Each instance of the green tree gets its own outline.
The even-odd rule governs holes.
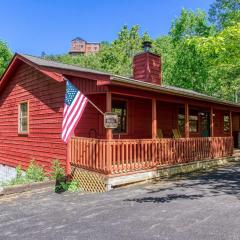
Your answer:
[[[183,9],[181,12],[180,16],[173,21],[172,24],[170,31],[170,35],[175,43],[181,40],[192,37],[193,36],[206,36],[204,37],[211,35],[214,31],[214,30],[213,26],[209,25],[205,12],[199,9],[195,12],[190,10]]]
[[[159,37],[154,41],[153,42],[153,46],[152,51],[157,54],[161,56],[162,68],[162,72],[163,84],[170,85],[172,84],[172,78],[173,70],[172,65],[173,67],[176,63],[176,54],[175,47],[170,36],[161,36],[163,37]]]
[[[132,74],[132,59],[135,54],[141,50],[141,45],[144,40],[151,40],[150,36],[145,32],[142,36],[140,33],[140,29],[138,25],[132,26],[130,29],[125,25],[120,31],[117,39],[113,41],[110,45],[103,47],[101,51],[99,52],[98,57],[100,58],[100,62],[101,68],[116,74],[128,75],[128,76]]]
[[[215,24],[218,30],[223,30],[224,27],[232,25],[238,22],[240,22],[240,0],[216,0],[211,6],[209,10],[209,19],[211,23]]]
[[[10,50],[5,42],[0,40],[0,76],[2,75],[6,68],[9,62],[12,57],[12,54]]]
[[[198,53],[203,54],[205,59],[207,59],[209,67],[209,73],[208,84],[209,92],[219,97],[234,101],[238,101],[238,97],[240,90],[240,58],[239,60],[240,52],[240,23],[236,24],[225,28],[215,36],[205,37],[196,37],[189,40],[191,43],[197,45]]]
[[[173,22],[170,31],[167,47],[167,52],[163,54],[167,60],[167,66],[163,66],[165,70],[163,75],[168,78],[165,83],[176,86],[194,90],[205,93],[207,92],[206,84],[208,77],[208,61],[203,57],[205,57],[201,52],[197,51],[197,45],[193,42],[190,43],[188,40],[194,37],[206,37],[211,36],[214,32],[213,26],[209,25],[205,12],[198,10],[196,12],[190,11],[183,9],[180,16]]]
[[[47,59],[53,60],[70,64],[74,64],[89,68],[107,71],[108,72],[129,76],[132,75],[132,59],[135,54],[141,50],[141,45],[144,40],[151,40],[150,36],[146,32],[140,35],[140,29],[138,25],[135,25],[130,28],[123,26],[119,33],[117,38],[111,43],[106,42],[102,42],[100,52],[96,54],[82,55],[78,56],[64,55],[58,55],[46,56]]]
[[[100,52],[94,55],[78,56],[63,55],[51,56],[47,56],[47,58],[70,64],[74,64],[89,68],[101,70],[121,75],[132,76],[132,59],[135,54],[141,51],[141,45],[144,40],[151,40],[153,44],[152,52],[162,55],[162,60],[163,80],[164,84],[190,89],[215,96],[231,100],[237,100],[240,90],[239,73],[240,75],[239,60],[239,51],[240,43],[239,23],[231,24],[223,27],[222,31],[216,31],[216,27],[208,21],[206,13],[200,9],[195,12],[183,9],[179,17],[174,20],[168,35],[159,37],[154,40],[146,33],[141,34],[139,26],[136,25],[129,28],[125,26],[121,29],[116,39],[112,42],[102,42],[101,48]],[[232,9],[238,10],[236,4]],[[223,2],[217,0],[216,3]]]

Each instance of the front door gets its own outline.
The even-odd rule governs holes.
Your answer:
[[[205,113],[201,115],[201,136],[204,137],[210,137],[210,114],[207,112],[205,112]]]

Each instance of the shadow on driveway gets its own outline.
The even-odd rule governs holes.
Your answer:
[[[155,203],[167,203],[175,200],[182,199],[186,199],[193,200],[205,197],[210,197],[224,195],[232,195],[239,199],[240,199],[240,162],[235,164],[222,168],[211,170],[213,171],[202,171],[189,174],[180,175],[176,178],[180,180],[178,182],[175,177],[171,179],[172,183],[167,187],[160,186],[159,188],[155,186],[146,193],[152,196],[140,198],[125,199],[124,201],[134,201],[138,203],[150,202]],[[167,195],[162,197],[154,196],[155,194],[161,192]],[[174,194],[168,193],[174,190]]]

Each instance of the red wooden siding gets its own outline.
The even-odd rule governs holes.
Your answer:
[[[70,76],[68,77],[75,86],[84,94],[102,93],[106,92],[107,91],[107,87],[105,86],[97,86],[97,81],[95,80],[81,78],[71,77]]]
[[[142,53],[134,56],[133,63],[133,71],[134,79],[153,83],[157,84],[161,84],[161,61],[160,57],[152,53],[148,52],[144,53]]]
[[[228,111],[219,110],[215,109],[214,112],[215,116],[214,117],[214,136],[230,136],[230,132],[224,132],[224,113],[228,113]]]
[[[0,164],[4,164],[15,167],[15,166],[20,165],[24,168],[28,165],[30,161],[34,159],[40,164],[49,169],[50,164],[53,159],[60,159],[64,165],[65,164],[66,156],[66,148],[61,139],[61,131],[63,104],[65,89],[65,83],[59,83],[44,75],[33,68],[23,63],[15,72],[15,73],[11,78],[6,87],[0,96]],[[23,101],[29,101],[29,136],[18,135],[18,104]]]
[[[151,132],[152,134],[151,125],[152,114],[151,112],[152,108],[151,107],[151,102],[150,100],[142,99],[135,99],[133,98],[129,100],[128,118],[129,116],[128,125],[128,133],[129,131],[128,137],[131,138],[151,138]]]
[[[165,137],[171,138],[172,136],[172,129],[174,129],[178,128],[177,121],[179,104],[174,104],[163,102],[159,102],[158,100],[157,105],[157,124],[158,128],[162,129],[163,135]]]
[[[233,132],[238,131],[239,131],[240,127],[240,115],[237,113],[233,113],[232,118],[233,128]]]
[[[89,137],[100,138],[104,138],[105,136],[105,130],[103,124],[103,115],[98,111],[89,103],[88,102],[85,110],[75,130],[75,135],[78,136]],[[86,96],[100,108],[104,113],[105,109],[105,95],[100,94],[102,95],[94,95]]]

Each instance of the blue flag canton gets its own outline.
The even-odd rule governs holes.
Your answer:
[[[78,90],[68,79],[66,82],[66,89],[65,100],[65,104],[69,105],[70,106],[75,98],[78,92]]]

